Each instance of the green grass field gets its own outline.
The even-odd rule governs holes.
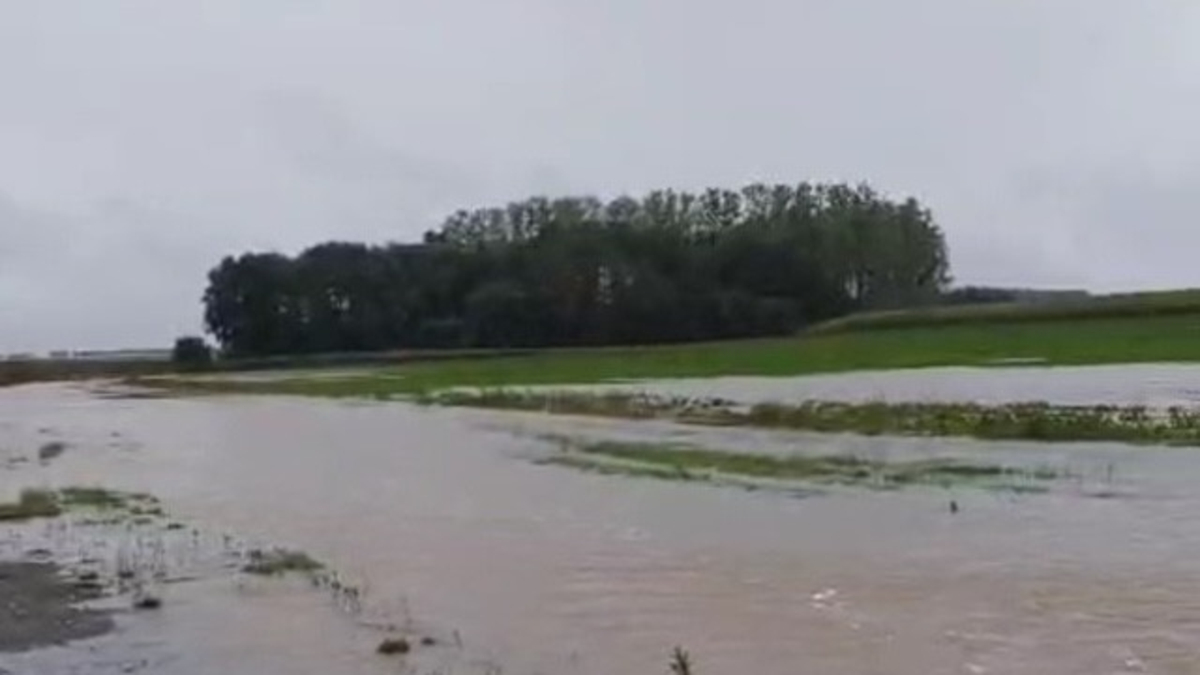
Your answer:
[[[825,333],[970,324],[994,324],[1115,319],[1137,320],[1200,314],[1200,289],[1101,295],[1083,299],[1036,303],[1009,303],[945,306],[854,314],[815,327],[812,332]]]
[[[1200,313],[1061,320],[945,323],[938,325],[820,332],[796,337],[662,346],[556,350],[500,358],[427,361],[376,367],[345,377],[295,378],[266,383],[209,382],[191,385],[198,389],[336,396],[384,396],[422,393],[455,386],[492,387],[600,382],[604,380],[728,376],[789,376],[816,373],[958,365],[990,365],[1004,359],[1042,359],[1047,364],[1070,365],[1138,362],[1200,362]]]

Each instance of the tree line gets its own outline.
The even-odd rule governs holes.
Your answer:
[[[259,251],[225,258],[210,272],[203,300],[206,327],[228,355],[237,356],[413,348],[508,347],[650,343],[782,334],[815,322],[863,309],[909,306],[933,301],[949,282],[949,265],[943,236],[930,211],[914,199],[891,201],[865,185],[753,185],[737,191],[710,189],[698,194],[666,190],[604,202],[592,197],[534,198],[500,207],[456,212],[420,243],[372,245],[342,242],[321,243],[293,256]]]

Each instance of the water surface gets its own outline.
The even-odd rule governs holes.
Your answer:
[[[506,673],[660,673],[676,644],[690,649],[701,673],[1087,673],[1200,671],[1200,518],[1200,460],[1195,450],[833,436],[415,407],[399,403],[354,403],[282,398],[99,399],[76,387],[34,386],[0,391],[0,499],[27,485],[89,483],[155,493],[172,513],[209,527],[305,550],[362,584],[369,616],[382,621],[415,622],[464,646],[453,672],[486,672],[494,663]],[[553,449],[547,434],[682,442],[764,452],[850,452],[881,457],[946,456],[1068,467],[1081,479],[1043,496],[936,489],[879,492],[843,489],[807,499],[699,485],[595,475],[530,462]],[[213,593],[184,602],[203,606],[198,625],[227,625],[205,642],[196,628],[133,626],[123,635],[162,651],[146,672],[216,673],[232,654],[250,655],[242,672],[393,672],[369,653],[369,638],[313,595],[263,591],[251,603]],[[8,459],[35,455],[44,438],[68,441],[68,451],[47,466]],[[1091,486],[1120,487],[1101,499]],[[952,497],[963,507],[955,516],[945,506]]]
[[[1108,366],[1006,367],[953,367],[861,372],[793,377],[724,377],[617,383],[587,387],[602,390],[640,391],[667,396],[682,396],[692,398],[717,397],[748,404],[767,402],[799,403],[809,400],[853,402],[877,401],[900,402],[958,402],[969,401],[988,404],[1040,401],[1063,405],[1087,405],[1104,404],[1167,407],[1174,405],[1192,406],[1200,404],[1200,364],[1133,364]]]

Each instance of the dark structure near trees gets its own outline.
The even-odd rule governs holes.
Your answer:
[[[410,348],[505,347],[647,343],[782,334],[814,322],[862,309],[908,306],[934,301],[949,281],[946,244],[929,211],[914,200],[892,202],[864,186],[802,184],[797,187],[753,185],[739,191],[710,189],[700,194],[658,190],[639,200],[624,197],[605,203],[593,198],[533,199],[498,208],[456,212],[419,244],[369,245],[332,242],[312,247],[294,258],[272,253],[249,253],[225,259],[211,271],[204,299],[206,326],[229,354],[237,356]]]
[[[180,368],[198,370],[206,368],[211,365],[213,358],[212,350],[202,337],[196,336],[184,336],[176,339],[172,352],[172,362]]]

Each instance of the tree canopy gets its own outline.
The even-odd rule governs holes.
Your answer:
[[[606,203],[592,197],[534,198],[500,207],[457,212],[417,244],[323,243],[291,257],[273,253],[249,253],[224,259],[209,274],[204,300],[206,326],[227,353],[238,356],[402,348],[510,347],[649,343],[778,334],[856,310],[908,306],[932,301],[949,282],[949,266],[944,239],[930,212],[914,199],[891,201],[866,186],[804,184],[797,186],[755,184],[738,191],[710,189],[698,194],[657,190],[638,200],[623,196]]]

